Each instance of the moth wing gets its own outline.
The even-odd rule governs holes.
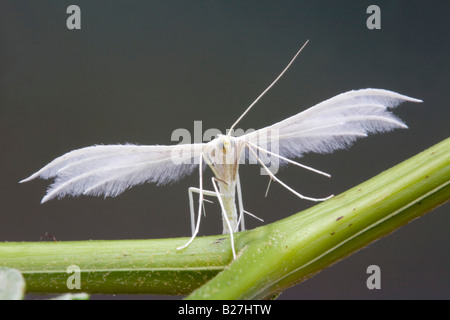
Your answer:
[[[322,102],[304,111],[272,125],[244,135],[239,138],[284,157],[289,158],[298,158],[307,152],[328,153],[348,147],[358,139],[372,133],[386,132],[398,128],[407,128],[407,126],[389,110],[406,101],[415,102],[423,101],[390,91],[381,89],[362,89],[343,93]],[[247,157],[254,161],[252,154],[247,152]],[[263,153],[259,152],[262,159],[268,156]]]
[[[42,199],[42,203],[56,197],[85,195],[106,196],[116,196],[132,186],[148,182],[164,185],[178,180],[191,173],[198,165],[198,159],[202,151],[203,144],[189,144],[169,146],[143,146],[129,144],[125,145],[97,145],[76,150],[67,153],[57,158],[35,173],[20,182],[25,182],[38,177],[46,179],[55,178],[54,183],[49,187],[46,196]]]

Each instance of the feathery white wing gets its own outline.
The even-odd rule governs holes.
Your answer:
[[[399,128],[408,128],[405,124],[387,109],[395,107],[404,101],[419,102],[423,101],[386,90],[378,89],[361,89],[340,94],[332,98],[322,102],[300,113],[275,124],[239,137],[239,138],[288,158],[300,157],[306,152],[327,153],[350,146],[357,138],[366,136],[370,133],[384,132]],[[265,153],[260,153],[262,159],[266,158]],[[246,157],[253,158],[250,152]],[[279,150],[274,150],[276,145]]]
[[[46,196],[42,199],[42,203],[56,197],[60,198],[67,195],[76,196],[83,194],[90,195],[116,196],[134,185],[151,182],[161,185],[176,181],[189,174],[199,165],[196,161],[202,150],[204,144],[189,144],[169,146],[142,146],[127,144],[129,145],[98,145],[71,151],[56,159],[28,178],[20,182],[25,182],[38,177],[46,179],[56,177],[55,181],[48,190]]]

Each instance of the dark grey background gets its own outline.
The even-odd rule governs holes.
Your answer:
[[[376,1],[381,8],[382,30],[367,30],[366,25],[368,1],[7,1],[0,1],[0,146],[1,154],[0,241],[37,241],[46,231],[62,240],[162,238],[188,236],[190,232],[187,187],[198,185],[198,175],[194,174],[174,185],[159,188],[149,184],[136,187],[113,199],[85,197],[55,200],[39,205],[49,182],[40,180],[24,184],[17,183],[58,156],[73,149],[91,145],[116,143],[169,144],[172,131],[178,128],[192,130],[194,120],[203,120],[203,129],[214,128],[225,130],[278,74],[307,38],[310,43],[286,75],[239,124],[240,128],[259,128],[281,120],[342,92],[369,87],[388,89],[425,100],[423,104],[404,103],[395,112],[410,126],[410,130],[401,130],[360,140],[351,149],[328,155],[306,155],[301,162],[333,174],[331,180],[292,166],[281,171],[278,176],[302,194],[319,197],[342,192],[433,145],[449,136],[449,1]],[[281,295],[279,299],[330,298],[354,299],[367,298],[450,298],[449,209],[447,204]],[[312,203],[301,200],[273,183],[268,199],[263,198],[268,177],[261,177],[256,166],[240,167],[246,208],[270,223],[309,207]],[[208,205],[200,234],[219,234],[222,228],[217,205]],[[371,291],[366,288],[366,268],[373,263],[381,267],[382,289]],[[82,30],[68,30],[66,8],[71,4],[80,5],[82,17]],[[254,227],[261,223],[248,217],[247,226]]]

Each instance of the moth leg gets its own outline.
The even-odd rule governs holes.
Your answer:
[[[190,212],[191,224],[192,234],[194,234],[195,230],[195,211],[194,204],[193,193],[197,193],[199,194],[201,192],[199,188],[194,187],[190,187],[188,190],[189,198]],[[204,196],[213,196],[217,197],[217,195],[214,191],[204,190],[202,192]],[[211,202],[213,202],[206,199],[203,199],[203,201]],[[203,211],[205,212],[204,205],[203,207]]]
[[[195,238],[198,233],[200,224],[201,216],[203,201],[203,178],[202,167],[203,157],[203,153],[204,152],[200,153],[199,164],[199,195],[199,202],[198,217],[195,229],[193,229],[192,236],[186,244],[177,248],[177,250],[181,250],[185,248],[191,244]],[[191,224],[194,219],[193,220],[192,210],[191,213]],[[193,207],[193,202],[191,208],[192,209]]]
[[[230,222],[226,214],[226,211],[223,204],[222,198],[218,189],[216,182],[217,179],[214,177],[212,177],[212,181],[214,189],[216,192],[222,211],[222,214],[227,224],[228,228],[230,231],[230,238],[232,251],[233,255],[233,259],[236,259],[236,256],[234,244],[233,230],[232,230]]]
[[[288,190],[290,191],[298,197],[302,199],[318,202],[327,200],[333,197],[333,195],[331,195],[325,198],[315,198],[309,197],[302,195],[293,189],[291,188],[280,180],[269,170],[257,155],[250,145],[247,145],[250,151],[256,158],[261,165],[271,178],[280,184]]]
[[[239,216],[241,231],[245,231],[244,212],[244,210],[242,198],[242,194],[240,181],[239,174],[237,174],[236,177],[236,189],[238,198]],[[239,227],[239,220],[237,224]]]
[[[269,154],[287,162],[295,165],[305,169],[325,176],[329,178],[331,177],[331,175],[322,171],[313,168],[299,163],[272,152],[266,149],[254,144],[247,141],[246,140],[246,144],[248,148],[253,147],[267,154]],[[270,185],[271,179],[269,182],[269,187]],[[268,186],[267,190],[267,192],[269,188]],[[266,195],[267,197],[267,193],[266,191]]]
[[[267,198],[270,186],[273,179],[270,177],[267,188],[265,193],[265,197]]]

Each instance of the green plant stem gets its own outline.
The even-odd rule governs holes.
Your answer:
[[[236,247],[241,249],[239,258],[209,282],[192,293],[188,299],[259,299],[268,297],[308,278],[380,238],[389,234],[401,226],[450,200],[450,138],[416,156],[329,200],[295,215],[262,228],[255,229],[253,234],[239,236]]]
[[[28,293],[54,293],[75,292],[122,294],[187,294],[219,273],[231,259],[231,253],[226,242],[222,241],[222,237],[201,237],[190,246],[188,250],[177,251],[176,248],[184,244],[188,239],[128,240],[33,242],[9,242],[0,244],[0,266],[9,266],[21,271],[26,281],[26,289]],[[67,273],[67,268],[72,265],[77,265],[81,271],[80,275],[81,285],[80,290],[68,288],[66,282],[73,272]]]
[[[68,276],[65,269],[73,263],[81,268],[81,291],[92,293],[117,293],[190,294],[189,299],[258,299],[268,297],[312,276],[318,272],[449,200],[450,196],[450,138],[363,183],[329,200],[288,218],[251,230],[235,234],[235,243],[238,256],[233,262],[228,235],[199,237],[186,249],[178,251],[174,248],[186,243],[187,239],[136,240],[18,243],[0,243],[0,266],[20,269],[27,283],[27,292],[69,292],[66,283]]]

